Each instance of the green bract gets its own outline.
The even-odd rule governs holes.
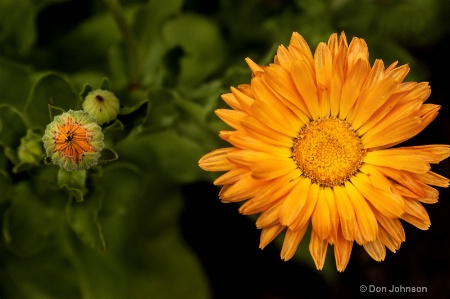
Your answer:
[[[69,110],[69,111],[55,117],[53,121],[48,125],[42,138],[47,157],[51,158],[52,162],[69,171],[88,169],[92,166],[96,165],[100,156],[100,153],[104,147],[103,140],[104,136],[100,127],[94,118],[84,111],[75,111]]]

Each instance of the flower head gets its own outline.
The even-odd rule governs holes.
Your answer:
[[[279,47],[273,63],[266,67],[258,65],[247,57],[247,62],[253,74],[250,84],[240,85],[221,97],[233,109],[217,109],[216,114],[235,130],[220,132],[220,137],[232,145],[207,154],[199,160],[200,167],[208,171],[228,171],[215,181],[215,185],[223,185],[219,195],[223,202],[247,201],[238,210],[245,215],[261,213],[256,223],[261,232],[260,249],[264,247],[283,231],[286,231],[280,257],[286,261],[293,256],[307,229],[311,226],[310,252],[318,270],[323,266],[328,245],[333,245],[337,269],[342,272],[347,266],[354,242],[362,245],[371,257],[378,261],[385,259],[386,247],[394,253],[406,239],[401,219],[421,229],[427,229],[431,223],[422,203],[437,203],[438,191],[431,186],[448,187],[449,180],[431,171],[429,163],[438,163],[450,155],[449,145],[430,145],[390,148],[420,133],[437,115],[440,106],[424,103],[430,94],[429,83],[403,82],[409,70],[407,65],[397,67],[397,61],[386,68],[381,59],[370,65],[367,45],[363,39],[354,38],[348,46],[345,34],[332,34],[327,43],[320,43],[313,54],[302,36],[294,32],[288,48]]]
[[[116,119],[119,111],[119,101],[116,96],[111,92],[106,90],[98,89],[90,92],[86,96],[82,105],[83,110],[94,117],[100,125],[102,125]]]
[[[20,162],[34,165],[38,165],[42,160],[45,155],[42,148],[42,143],[40,135],[35,133],[28,129],[26,136],[21,138],[19,147],[18,148],[18,157]]]
[[[69,171],[87,169],[97,164],[101,152],[104,146],[103,139],[103,134],[100,127],[94,118],[84,111],[75,111],[69,110],[69,111],[55,117],[53,121],[47,126],[43,138],[44,146],[47,156],[51,158],[52,162]]]

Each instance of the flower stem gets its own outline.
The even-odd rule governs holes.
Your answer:
[[[139,69],[139,64],[138,51],[136,46],[136,42],[130,27],[127,22],[124,15],[123,10],[118,0],[104,0],[106,4],[111,12],[116,23],[123,37],[127,49],[127,53],[129,66],[129,87],[135,87],[138,85]]]

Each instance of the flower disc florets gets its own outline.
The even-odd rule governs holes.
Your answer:
[[[87,169],[97,164],[101,152],[104,147],[103,139],[104,137],[100,127],[94,118],[84,111],[75,111],[69,110],[69,111],[55,117],[54,121],[49,124],[46,129],[43,138],[44,146],[47,156],[51,158],[52,162],[69,171]]]

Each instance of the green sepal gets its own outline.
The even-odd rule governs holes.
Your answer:
[[[100,85],[100,89],[105,90],[111,91],[110,90],[110,82],[108,78],[107,77],[103,77]]]
[[[50,120],[53,120],[54,117],[61,114],[65,112],[64,109],[49,104],[48,106],[49,112]]]
[[[102,200],[104,193],[99,187],[93,187],[87,196],[85,201],[81,202],[74,201],[71,197],[66,204],[66,216],[68,224],[82,242],[86,245],[92,248],[95,248],[101,251],[105,251],[107,247],[106,239],[105,239],[101,225],[98,218],[98,212],[100,211],[102,204]]]
[[[87,175],[86,170],[71,171],[67,171],[60,167],[57,177],[58,185],[60,188],[64,188],[68,190],[71,196],[75,198],[76,202],[84,202],[84,194],[86,194],[87,190],[85,186],[86,179]]]
[[[117,153],[112,149],[105,147],[102,151],[97,165],[101,165],[113,162],[118,160],[119,157]]]
[[[84,101],[85,97],[93,90],[93,88],[89,83],[85,83],[83,86],[83,87],[80,93],[79,94],[80,100],[83,101]]]

